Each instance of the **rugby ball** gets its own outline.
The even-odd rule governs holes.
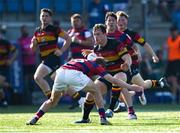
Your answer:
[[[87,56],[87,60],[93,60],[97,58],[97,55],[95,53],[91,53]]]

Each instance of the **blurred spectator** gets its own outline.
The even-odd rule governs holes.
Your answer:
[[[131,6],[131,0],[114,0],[113,3],[114,3],[113,6],[113,11],[116,12],[121,10],[122,11],[123,11],[127,12],[129,7]]]
[[[172,13],[171,19],[174,26],[175,25],[176,25],[178,29],[179,33],[180,31],[180,1],[177,1],[175,5],[175,7]]]
[[[175,0],[159,0],[159,11],[162,16],[162,20],[165,21],[170,21],[171,19],[171,14],[175,4]]]
[[[92,0],[89,5],[88,11],[89,15],[89,28],[92,28],[95,24],[100,23],[104,23],[104,20],[106,12],[109,11],[109,5],[104,3],[100,0]]]
[[[180,98],[179,97],[178,93],[180,88],[178,82],[178,78],[180,75],[180,68],[179,70],[180,62],[180,35],[178,34],[178,30],[176,26],[172,26],[170,29],[170,34],[167,39],[167,52],[168,58],[167,56],[167,61],[166,76],[171,86],[171,89],[174,97],[174,101],[179,102],[176,98]]]
[[[159,4],[159,0],[148,0],[148,15],[153,15],[157,14],[158,4]]]
[[[18,44],[20,45],[22,57],[23,71],[24,82],[25,92],[28,96],[31,96],[32,90],[33,89],[35,84],[33,80],[31,79],[33,79],[33,75],[35,71],[36,59],[35,54],[30,47],[32,37],[29,36],[28,29],[26,25],[22,25],[20,29],[21,33],[21,37],[19,38],[18,39]],[[30,98],[25,98],[28,99],[29,99],[28,103],[30,103],[31,99],[30,101]]]
[[[9,84],[10,82],[9,72],[10,66],[15,59],[17,55],[17,51],[15,47],[5,38],[6,28],[6,26],[2,25],[0,28],[0,75],[5,78],[4,79],[3,81],[6,80]],[[3,96],[3,100],[7,102],[6,96],[6,92],[4,93],[5,95]],[[6,88],[5,91],[7,90]],[[8,94],[8,91],[7,92]]]

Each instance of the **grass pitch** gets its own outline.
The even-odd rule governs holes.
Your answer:
[[[10,106],[7,108],[0,108],[0,132],[50,132],[79,133],[93,133],[112,132],[110,133],[123,132],[154,132],[180,132],[180,106],[178,105],[157,104],[155,105],[149,105],[145,106],[135,105],[136,113],[138,117],[138,120],[127,120],[127,112],[116,113],[113,118],[109,119],[112,125],[99,125],[99,118],[98,113],[94,109],[90,116],[92,123],[86,124],[74,124],[74,121],[80,120],[82,116],[80,108],[72,111],[67,109],[67,106],[59,106],[51,110],[47,113],[38,121],[36,125],[31,126],[24,123],[32,117],[39,107],[40,106]]]

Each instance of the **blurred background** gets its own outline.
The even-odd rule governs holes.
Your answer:
[[[32,37],[36,27],[40,24],[39,20],[40,8],[49,8],[53,11],[54,15],[53,17],[54,23],[60,26],[66,31],[71,28],[70,18],[74,13],[78,13],[82,15],[87,28],[91,30],[95,20],[98,18],[98,22],[104,23],[104,16],[107,11],[115,11],[122,10],[128,13],[129,17],[129,25],[130,29],[133,29],[141,34],[157,53],[161,62],[158,64],[153,64],[151,59],[141,48],[142,54],[141,72],[144,79],[158,79],[165,74],[167,58],[167,39],[170,34],[170,26],[175,25],[180,32],[180,2],[179,0],[0,0],[0,24],[1,32],[9,42],[17,48],[18,52],[18,57],[10,66],[9,79],[10,87],[4,90],[6,98],[9,104],[40,104],[45,98],[38,86],[34,83],[33,76],[35,69],[39,62],[36,53],[29,52],[29,58],[23,59],[24,51],[20,44],[22,37],[26,37],[27,48]],[[149,103],[179,103],[179,85],[177,91],[173,94],[171,88],[148,90],[145,92]],[[62,102],[67,103],[71,101],[70,97],[67,96],[62,99]],[[99,10],[93,8],[95,1],[103,9]],[[93,15],[97,18],[90,19]],[[27,60],[30,62],[28,65]]]

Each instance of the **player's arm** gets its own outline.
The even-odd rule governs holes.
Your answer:
[[[10,51],[8,60],[7,61],[7,65],[11,65],[14,60],[15,60],[18,55],[18,51],[16,47],[13,45],[9,43],[9,51]]]
[[[35,36],[33,36],[33,38],[31,40],[30,48],[31,48],[33,52],[35,52],[37,48],[38,44],[38,42]]]
[[[133,91],[143,91],[143,87],[136,85],[133,84],[133,85],[128,84],[125,82],[119,79],[117,79],[113,77],[109,74],[106,74],[104,77],[105,79],[113,84],[115,84],[122,88],[126,88]]]
[[[130,54],[129,56],[128,51],[125,45],[121,44],[119,45],[118,45],[116,49],[118,52],[119,57],[125,62],[122,64],[120,65],[122,66],[120,66],[122,70],[127,71],[129,68],[130,70],[131,63],[132,65],[132,60]]]
[[[131,63],[132,65],[132,60],[130,55],[128,53],[124,55],[123,54],[122,58],[124,61],[124,62],[121,66],[122,70],[128,71],[126,70],[130,69]]]
[[[131,32],[132,36],[131,37],[133,41],[141,45],[148,53],[149,54],[152,56],[153,62],[155,62],[155,63],[159,61],[159,60],[152,48],[149,43],[146,42],[145,39],[136,32],[133,31]]]
[[[86,46],[94,46],[94,38],[91,36],[85,39],[86,40],[81,40],[77,39],[76,42],[81,45]]]
[[[63,53],[64,52],[68,49],[71,43],[71,39],[69,35],[64,31],[60,31],[62,32],[59,34],[59,37],[63,38],[65,40],[62,48],[55,51],[55,54],[58,56],[62,55]]]
[[[72,42],[78,43],[79,45],[86,46],[92,46],[93,48],[94,44],[94,39],[90,31],[85,31],[84,33],[85,35],[85,39],[83,40],[77,38],[76,36],[72,37]]]
[[[152,48],[149,43],[146,42],[143,47],[151,56],[153,60],[154,64],[155,63],[159,62],[159,59]]]
[[[16,58],[18,54],[18,51],[16,49],[12,54],[8,62],[10,62],[7,64],[11,65],[9,64],[13,64],[12,63]]]
[[[143,61],[142,60],[142,56],[139,48],[135,45],[132,46],[132,47],[135,51],[138,57],[139,62]]]
[[[6,78],[4,76],[0,75],[0,87],[8,87],[9,85],[10,84],[6,82]]]

